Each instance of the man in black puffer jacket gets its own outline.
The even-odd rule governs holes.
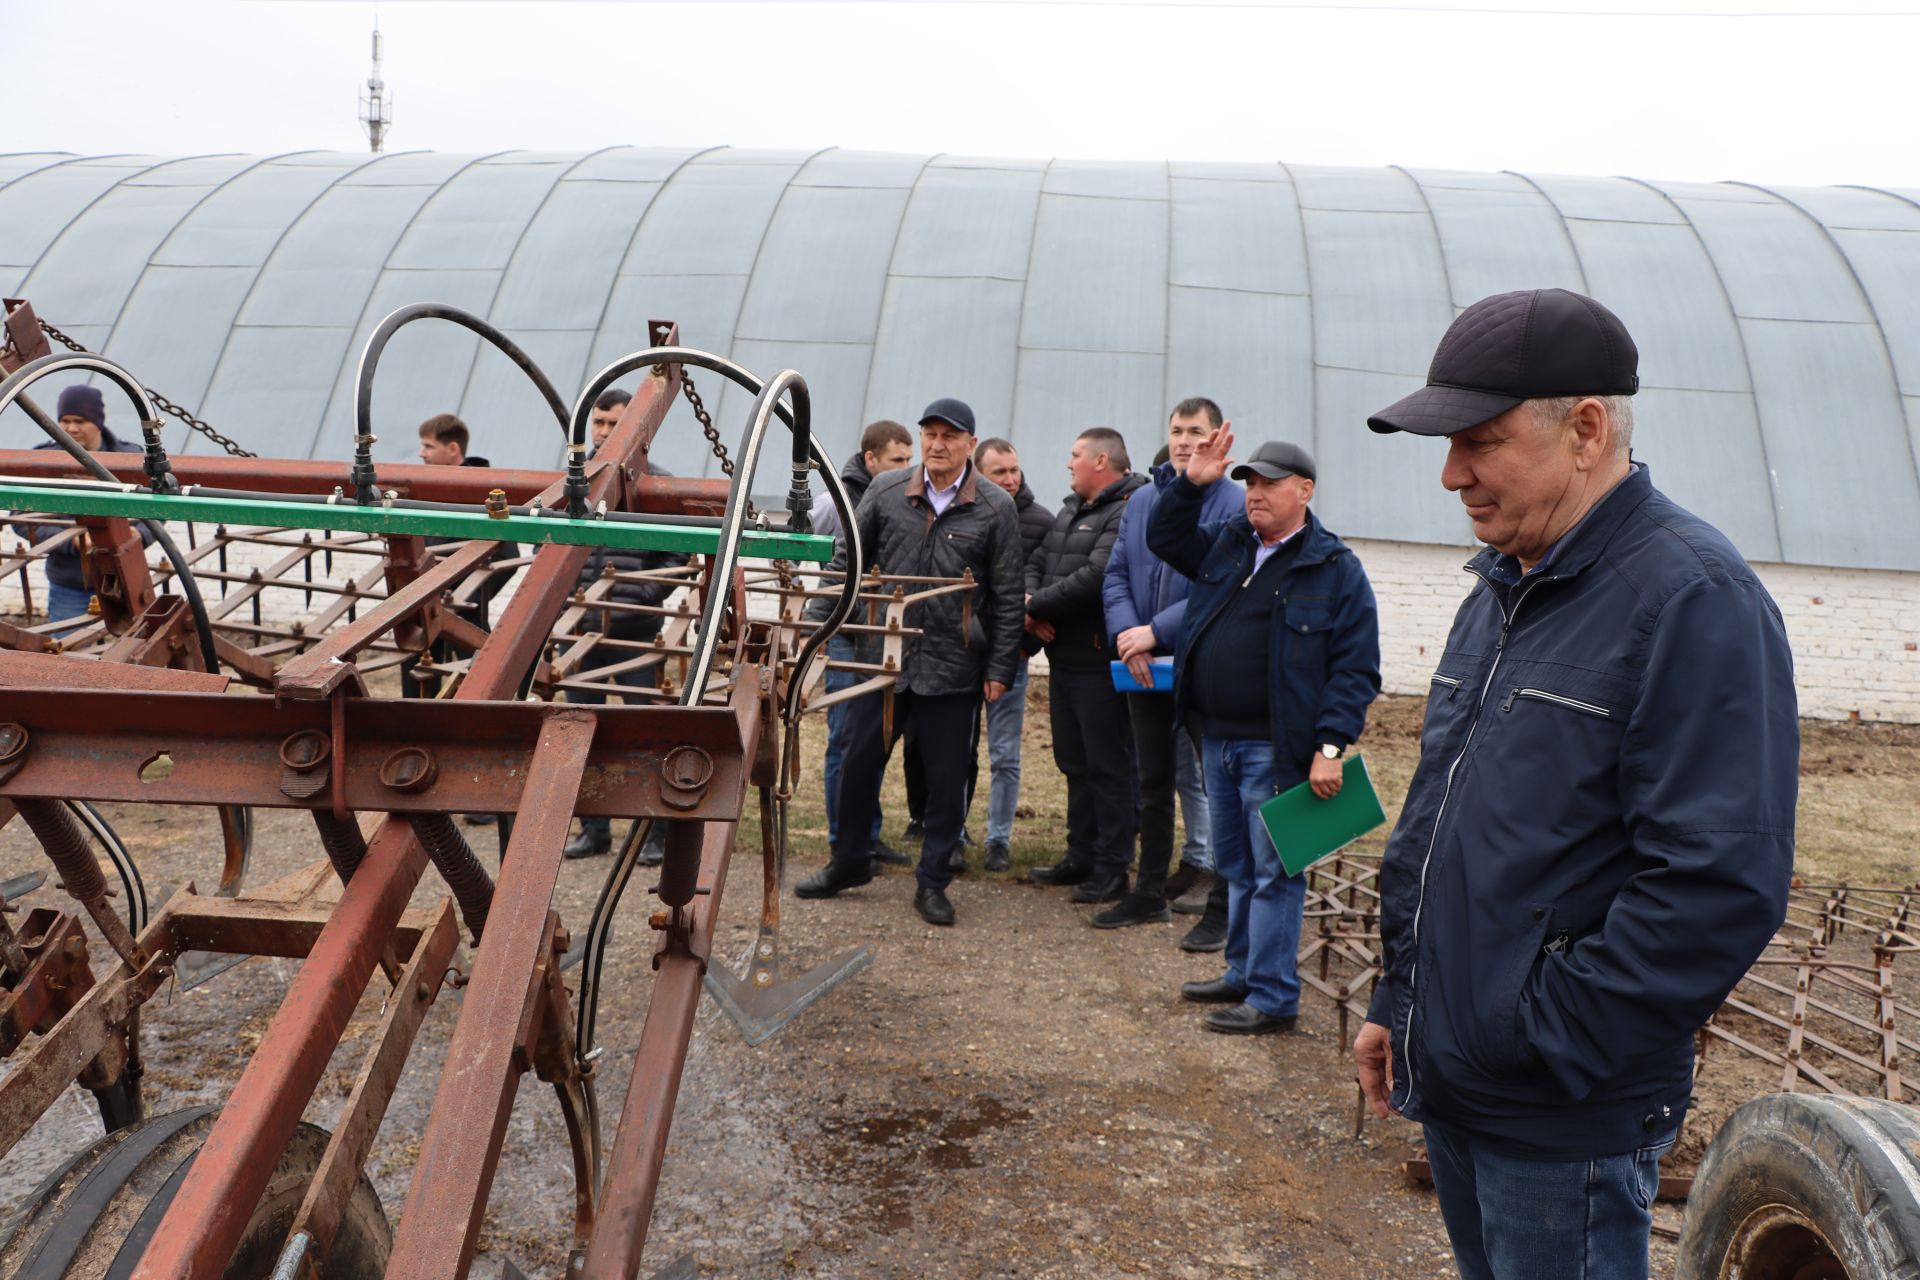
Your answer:
[[[827,898],[872,880],[871,826],[892,741],[910,723],[918,734],[929,788],[915,906],[924,919],[935,925],[953,925],[954,911],[945,893],[964,818],[966,763],[979,703],[997,701],[1014,681],[1019,655],[1022,611],[1019,532],[1012,498],[979,475],[971,461],[975,419],[969,406],[953,398],[930,404],[921,421],[921,464],[876,478],[855,515],[867,563],[883,572],[911,576],[956,577],[969,570],[978,585],[970,600],[956,593],[939,595],[909,609],[904,622],[921,633],[905,639],[890,736],[882,726],[883,698],[864,696],[851,704],[848,754],[842,763],[838,844],[827,867],[795,887],[801,898]],[[865,637],[855,647],[863,661],[878,661],[878,638]],[[829,577],[845,569],[844,545],[829,567]]]
[[[1032,872],[1036,883],[1077,886],[1071,900],[1085,904],[1120,900],[1126,893],[1136,831],[1130,722],[1124,698],[1113,686],[1102,596],[1105,567],[1119,533],[1120,517],[1131,494],[1148,483],[1145,476],[1132,473],[1123,438],[1110,428],[1092,428],[1082,433],[1073,446],[1069,469],[1073,491],[1026,567],[1028,630],[1044,643],[1049,657],[1049,701],[1055,760],[1068,782],[1068,846],[1058,863]]]

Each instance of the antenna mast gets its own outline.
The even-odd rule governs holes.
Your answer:
[[[392,103],[381,75],[383,43],[377,22],[372,35],[372,71],[366,83],[367,93],[360,98],[360,121],[369,140],[372,153],[383,153],[385,137],[392,125]]]

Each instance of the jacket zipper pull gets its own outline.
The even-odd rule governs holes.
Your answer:
[[[1569,940],[1568,935],[1565,931],[1561,931],[1554,939],[1543,948],[1543,955],[1558,955],[1567,948]]]
[[[1510,712],[1514,703],[1520,692],[1519,687],[1511,688],[1509,693],[1503,702],[1501,708],[1503,712]]]

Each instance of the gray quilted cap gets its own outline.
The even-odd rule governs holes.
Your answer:
[[[1528,399],[1580,395],[1632,395],[1638,390],[1637,349],[1620,318],[1596,300],[1562,288],[1499,293],[1470,305],[1450,325],[1435,352],[1426,386],[1367,419],[1371,430],[1381,433],[1401,431],[1424,435],[1450,435],[1477,426]]]

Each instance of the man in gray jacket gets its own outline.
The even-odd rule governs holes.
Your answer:
[[[871,830],[892,742],[911,723],[919,741],[929,787],[915,907],[929,924],[952,925],[955,916],[945,891],[952,878],[950,860],[960,841],[966,800],[967,757],[981,700],[992,703],[1005,693],[1016,676],[1024,616],[1021,542],[1014,502],[1001,488],[980,478],[971,461],[975,430],[971,407],[954,398],[933,401],[921,418],[921,464],[876,478],[855,514],[867,562],[885,573],[954,578],[969,570],[978,585],[970,601],[958,593],[941,594],[910,609],[904,622],[921,633],[906,639],[890,734],[883,727],[883,698],[869,696],[852,701],[840,782],[839,841],[827,866],[795,887],[801,898],[827,898],[872,880]],[[844,570],[844,549],[828,569]]]

